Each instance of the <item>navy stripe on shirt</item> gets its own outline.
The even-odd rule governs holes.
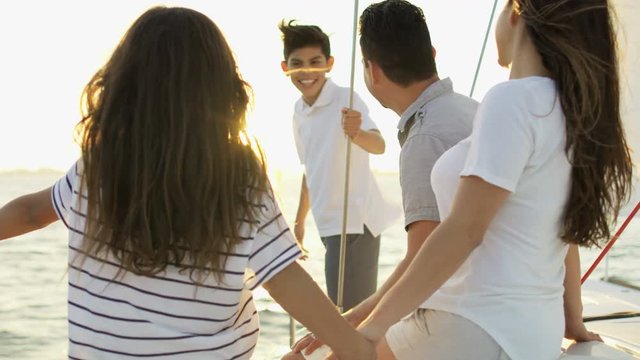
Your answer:
[[[61,190],[59,184],[56,184],[55,188],[56,186],[57,191],[54,191],[57,193],[60,204],[64,210],[68,210],[67,209],[65,205],[62,197]]]
[[[88,216],[83,213],[73,208],[73,206],[71,206],[70,209],[73,213],[81,217],[85,218]]]
[[[108,301],[112,302],[125,304],[140,310],[145,311],[156,314],[174,318],[178,318],[182,319],[199,321],[218,322],[225,322],[236,316],[237,312],[234,312],[230,317],[222,319],[212,318],[196,317],[181,315],[173,314],[152,309],[148,308],[138,305],[132,303],[128,301],[109,297],[97,294],[87,289],[77,285],[69,282],[69,286],[76,289],[86,293],[94,297],[102,299]]]
[[[103,263],[128,271],[121,264],[115,263],[99,257],[90,254],[82,250],[72,246],[68,245],[69,249],[81,254],[94,260]],[[143,275],[146,277],[160,280],[164,280],[182,283],[184,284],[193,285],[193,281],[181,281],[181,280],[164,277],[160,277],[152,275]],[[207,285],[202,284],[198,286],[200,286],[220,290],[235,291],[239,291],[243,288],[225,288],[217,286]],[[179,265],[171,263],[167,265],[170,265],[177,267],[183,267],[210,271],[215,272],[208,268],[204,268],[191,266],[187,265]],[[236,275],[240,275],[244,276],[244,272],[237,271],[223,270],[222,273],[227,274]]]
[[[260,330],[257,328],[253,330],[240,336],[236,339],[230,342],[216,347],[204,349],[200,349],[188,350],[173,352],[157,353],[141,354],[131,353],[103,348],[93,345],[77,341],[69,337],[70,342],[76,345],[88,347],[101,351],[114,354],[130,356],[135,357],[145,357],[164,356],[179,355],[200,352],[205,352],[216,351],[234,344],[240,340],[253,335],[257,333]]]
[[[275,221],[282,216],[282,213],[278,213],[275,217],[270,220],[259,228],[258,227],[257,232],[259,232],[261,231],[271,224]]]
[[[225,331],[231,328],[235,327],[234,329],[237,330],[248,324],[257,313],[258,312],[254,310],[247,320],[240,324],[236,327],[238,320],[243,317],[244,312],[249,304],[253,301],[252,295],[245,303],[235,319],[232,324],[225,327],[219,330],[214,333],[209,334],[191,333],[193,337],[203,337],[213,336]],[[70,301],[68,301],[69,306],[70,305],[86,311],[94,315],[101,317],[107,318],[111,320],[128,322],[149,323],[151,321],[140,319],[131,319],[112,316],[100,313],[83,306]],[[119,337],[125,337],[123,336],[116,336]]]
[[[286,228],[272,239],[270,241],[263,245],[255,251],[249,256],[249,259],[251,259],[255,256],[260,252],[273,243],[278,239],[284,234],[291,230],[288,228]]]
[[[253,345],[247,350],[241,353],[236,355],[229,359],[232,360],[237,359],[243,356],[252,351],[255,347],[255,345]]]
[[[68,185],[69,191],[72,191],[73,189],[72,185],[69,179],[68,174],[66,174],[65,177],[67,185]]]
[[[131,336],[116,334],[108,331],[100,330],[73,321],[69,319],[68,323],[72,325],[86,330],[95,333],[117,338],[132,340],[157,341],[174,340],[180,340],[192,338],[203,337],[212,337],[217,335],[231,328],[233,326],[228,326],[213,333],[207,334],[191,334],[179,336],[167,337],[153,337]],[[242,323],[237,327],[233,330],[238,330],[251,322],[253,317],[258,313],[254,311],[249,318],[248,318]]]
[[[196,299],[177,297],[162,294],[142,289],[116,280],[103,277],[93,274],[88,271],[75,266],[69,263],[70,268],[85,274],[94,279],[100,280],[105,282],[110,283],[116,284],[148,295],[170,300],[190,302],[199,303],[207,305],[217,306],[222,307],[235,307],[240,304],[238,302],[231,304],[220,303],[212,302]]]
[[[65,226],[66,227],[71,230],[73,230],[71,228],[65,219],[62,212],[61,211],[55,196],[55,194],[52,194],[52,196],[54,208],[59,217]]]
[[[268,271],[263,277],[259,279],[256,283],[250,290],[253,290],[263,283],[265,280],[270,274],[278,269],[285,264],[289,263],[291,259],[297,258],[298,257],[302,254],[300,250],[298,249],[294,254],[286,258],[279,263]]]
[[[285,254],[293,248],[298,246],[295,244],[293,244],[287,248],[281,252],[281,253],[274,257],[266,264],[260,269],[255,272],[256,277],[257,276],[263,271],[269,267],[272,264],[277,261]]]
[[[83,199],[88,200],[88,197],[84,194],[80,194],[77,190],[73,190],[73,194],[77,195]]]
[[[117,317],[97,312],[81,305],[75,303],[71,301],[68,301],[69,306],[70,305],[86,311],[94,315],[101,317],[107,318],[113,320],[129,322],[150,323],[150,321],[142,319],[133,319]]]

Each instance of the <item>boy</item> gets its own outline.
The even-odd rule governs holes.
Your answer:
[[[389,226],[392,219],[369,167],[369,153],[382,154],[385,149],[385,141],[368,115],[368,108],[355,93],[353,109],[349,111],[349,89],[337,85],[325,75],[333,66],[334,59],[330,54],[330,43],[327,35],[317,26],[293,24],[293,20],[286,24],[284,20],[280,25],[284,47],[284,58],[281,69],[290,77],[293,84],[301,93],[301,97],[295,104],[293,120],[293,132],[299,158],[306,170],[302,180],[300,200],[294,228],[294,232],[299,244],[303,245],[305,228],[304,224],[307,213],[311,209],[326,252],[325,257],[325,275],[329,297],[336,303],[338,281],[340,240],[342,229],[342,222],[347,136],[353,144],[351,154],[347,230],[347,248],[343,304],[345,312],[376,291],[380,233]]]

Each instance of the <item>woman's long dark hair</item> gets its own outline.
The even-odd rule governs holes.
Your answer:
[[[631,190],[632,164],[620,115],[620,98],[616,36],[613,25],[612,10],[606,0],[510,0],[526,23],[526,27],[534,45],[542,57],[544,66],[549,70],[556,84],[566,120],[566,150],[572,164],[571,189],[564,217],[562,238],[568,242],[586,246],[599,245],[611,237],[610,223],[616,219],[620,208],[628,198]]]
[[[203,14],[189,9],[156,7],[142,14],[127,32],[104,67],[96,73],[85,88],[83,96],[83,118],[79,125],[88,208],[86,228],[86,251],[91,254],[109,251],[121,261],[125,269],[143,274],[157,273],[171,264],[187,269],[219,274],[233,245],[248,235],[239,233],[239,224],[255,222],[261,199],[268,187],[263,155],[254,151],[245,131],[245,114],[249,101],[249,87],[241,78],[230,48],[217,26]]]

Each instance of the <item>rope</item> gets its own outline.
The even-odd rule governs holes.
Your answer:
[[[622,319],[640,317],[640,312],[633,312],[630,311],[626,312],[619,312],[605,315],[595,316],[587,316],[583,318],[583,322],[599,321],[603,320],[607,320]]]
[[[474,92],[477,80],[481,66],[485,51],[493,20],[497,6],[498,1],[495,0],[493,6],[490,18],[485,35],[479,58],[474,76],[472,85],[469,97],[473,97]]]
[[[614,236],[608,243],[594,262],[588,270],[583,276],[580,283],[584,283],[612,247],[626,228],[629,223],[640,209],[640,200],[635,207],[631,212]]]
[[[290,345],[290,349],[291,347],[292,349],[296,342],[296,321],[290,314],[289,316],[289,327]]]

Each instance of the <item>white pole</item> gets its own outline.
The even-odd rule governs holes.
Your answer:
[[[347,222],[349,186],[350,170],[350,164],[351,142],[347,136],[346,164],[345,167],[345,180],[344,195],[343,210],[342,229],[340,243],[340,252],[337,297],[337,307],[340,312],[343,312],[344,285],[345,270],[346,256],[346,230]],[[357,28],[358,20],[358,0],[354,0],[354,7],[353,29],[352,44],[351,72],[350,85],[350,90],[349,107],[351,110],[353,106],[354,88],[355,65],[356,47]]]
[[[337,307],[340,312],[343,312],[344,283],[346,256],[346,231],[348,203],[350,166],[351,141],[347,136],[346,164],[345,167],[345,178],[344,197],[343,210],[342,229],[340,243],[340,251],[337,299]],[[356,40],[357,34],[358,12],[358,0],[354,0],[354,16],[353,23],[352,46],[351,72],[350,77],[350,87],[349,108],[353,108],[355,70]],[[289,324],[290,346],[292,348],[296,341],[295,335],[296,327],[295,319],[289,315],[290,320]]]
[[[289,316],[289,325],[290,345],[290,349],[291,347],[292,349],[296,342],[296,333],[295,335],[296,329],[296,320],[291,316]]]

